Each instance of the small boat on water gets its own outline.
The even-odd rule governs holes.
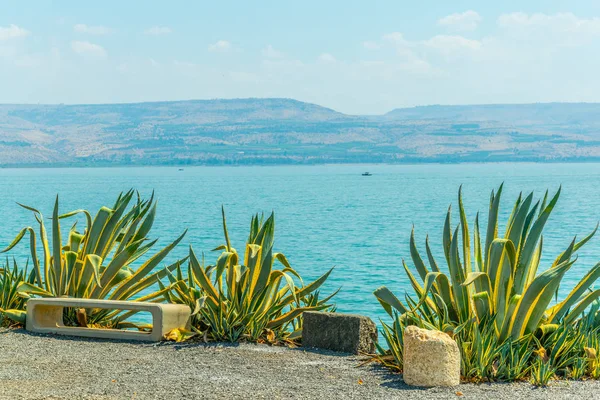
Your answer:
[[[364,172],[363,174],[362,172],[362,176],[372,176],[372,174],[368,172]]]

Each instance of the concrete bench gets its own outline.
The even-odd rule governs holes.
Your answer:
[[[67,298],[37,298],[27,300],[27,312],[26,329],[31,332],[100,338],[126,340],[161,341],[167,333],[173,329],[186,327],[190,316],[190,309],[187,305],[175,304],[161,304],[144,302]],[[64,307],[69,308],[104,309],[142,311],[149,312],[152,316],[152,331],[148,332],[123,330],[65,326],[63,322],[63,311]]]

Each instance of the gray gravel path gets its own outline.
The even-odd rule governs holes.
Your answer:
[[[34,335],[21,330],[0,330],[0,399],[244,399],[253,398],[284,399],[468,399],[594,399],[600,398],[600,382],[556,382],[548,389],[537,389],[528,384],[505,384],[463,385],[453,389],[424,389],[410,388],[403,384],[400,376],[372,366],[357,368],[358,359],[329,352],[318,352],[259,345],[144,344]]]

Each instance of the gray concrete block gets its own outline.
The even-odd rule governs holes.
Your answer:
[[[302,343],[304,347],[312,347],[354,354],[365,353],[371,354],[375,352],[375,343],[377,340],[377,328],[374,322],[370,318],[359,315],[335,313],[317,312],[303,312],[303,324]]]

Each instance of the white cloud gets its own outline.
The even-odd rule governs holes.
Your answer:
[[[471,51],[478,50],[483,46],[481,41],[469,39],[459,35],[436,35],[427,40],[419,41],[415,41],[407,40],[401,32],[393,32],[382,36],[382,40],[394,46],[399,57],[404,60],[404,65],[408,65],[410,70],[432,71],[432,67],[427,59],[427,49],[433,49],[445,55],[449,55],[458,51],[469,50]],[[373,42],[372,46],[376,45],[380,45],[380,42]]]
[[[531,25],[534,19],[541,23],[542,19],[547,19],[547,15],[542,14],[537,17],[533,14],[531,17],[527,14],[522,12],[512,12],[514,13],[502,14],[497,18],[497,23],[500,27],[509,28],[519,26]]]
[[[482,19],[480,15],[476,12],[472,10],[470,10],[460,13],[454,13],[444,17],[438,20],[438,25],[444,26],[450,29],[458,31],[472,31],[476,29]]]
[[[399,55],[408,59],[418,58],[413,50],[416,44],[412,42],[405,39],[402,33],[398,32],[394,32],[387,34],[383,35],[382,39],[387,42],[393,45]]]
[[[504,14],[500,15],[497,22],[500,27],[507,28],[547,28],[555,31],[564,32],[578,32],[588,34],[596,35],[600,34],[600,18],[580,18],[571,13],[559,13],[551,15],[540,13],[528,14],[521,12],[513,12],[515,13]]]
[[[163,26],[154,26],[144,31],[145,35],[152,35],[156,36],[168,34],[172,33],[172,31],[169,27]]]
[[[273,59],[283,58],[285,54],[274,49],[272,45],[269,44],[267,47],[262,50],[262,55],[265,57]]]
[[[212,52],[226,52],[230,50],[232,46],[230,42],[226,40],[218,40],[217,42],[208,46],[208,50]]]
[[[302,61],[298,60],[292,60],[284,59],[274,60],[266,59],[261,62],[263,67],[270,68],[283,68],[281,69],[300,68],[306,66]]]
[[[105,35],[111,33],[112,29],[102,26],[89,26],[85,24],[76,24],[73,28],[75,32],[96,35]]]
[[[382,47],[380,43],[373,41],[364,41],[363,43],[363,47],[370,50],[376,50],[381,48]]]
[[[383,35],[382,39],[387,42],[393,45],[399,58],[399,64],[401,69],[413,73],[428,73],[434,71],[428,61],[422,58],[422,55],[418,54],[419,43],[405,39],[403,34],[399,32],[394,32]]]
[[[424,45],[435,49],[446,55],[463,50],[478,50],[482,47],[482,43],[480,41],[468,39],[462,36],[456,35],[437,35],[423,42]]]
[[[582,18],[578,17],[572,13],[559,13],[551,15],[542,13],[529,14],[521,12],[515,12],[515,13],[503,14],[498,17],[497,22],[498,26],[503,29],[503,34],[519,40],[555,48],[565,46],[568,47],[589,45],[600,36],[600,18]]]
[[[322,53],[318,58],[318,60],[319,62],[329,64],[334,63],[337,61],[335,57],[329,53]]]
[[[0,26],[0,41],[16,38],[28,36],[30,32],[22,28],[21,28],[14,24],[9,25],[11,26],[5,27]]]
[[[382,37],[384,40],[395,44],[398,45],[403,45],[408,44],[408,42],[404,37],[402,33],[398,32],[391,32],[393,33],[386,34]]]
[[[102,46],[85,41],[72,41],[71,46],[72,50],[78,54],[85,56],[90,56],[96,58],[106,58],[107,54],[106,50]]]

